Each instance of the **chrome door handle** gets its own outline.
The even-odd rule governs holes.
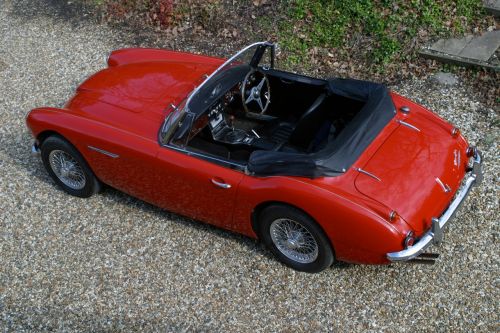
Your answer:
[[[231,188],[231,185],[226,183],[220,182],[214,179],[211,179],[211,182],[215,185],[219,187],[225,189],[227,189]]]

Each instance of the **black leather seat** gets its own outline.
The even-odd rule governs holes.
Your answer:
[[[324,107],[324,102],[327,96],[327,93],[321,93],[305,113],[303,114],[295,125],[293,130],[290,135],[289,140],[289,144],[303,148],[307,148],[316,136],[325,119]]]
[[[321,93],[307,110],[302,115],[298,121],[294,123],[281,123],[274,131],[272,137],[273,141],[278,143],[280,148],[287,143],[300,148],[307,149],[317,134],[325,119],[325,115],[323,105],[327,95],[326,93]]]

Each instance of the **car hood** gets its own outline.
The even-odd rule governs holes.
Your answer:
[[[95,74],[80,85],[75,96],[65,107],[71,110],[79,110],[92,119],[109,124],[113,126],[133,131],[138,134],[150,137],[156,137],[159,125],[166,115],[166,109],[171,103],[177,105],[198,85],[204,80],[205,76],[210,74],[217,68],[217,64],[208,64],[187,62],[157,61],[127,64],[108,68]]]
[[[355,186],[358,191],[396,211],[416,232],[420,233],[429,228],[432,217],[439,217],[446,208],[464,177],[467,160],[466,154],[467,144],[461,135],[452,136],[452,126],[421,107],[414,105],[410,114],[403,118],[398,118],[394,120],[400,123],[369,160],[364,164],[355,180]]]
[[[142,113],[149,112],[161,113],[169,103],[181,100],[202,81],[204,74],[208,75],[214,71],[217,66],[208,64],[197,64],[186,62],[153,61],[155,62],[135,63],[109,68],[97,73],[84,82],[77,91],[89,91],[99,93],[101,100],[132,112]]]

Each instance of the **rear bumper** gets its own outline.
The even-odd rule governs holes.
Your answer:
[[[426,248],[433,244],[438,244],[441,242],[443,235],[443,230],[447,224],[453,217],[467,196],[474,185],[479,184],[482,180],[482,160],[481,153],[475,148],[473,157],[474,159],[473,165],[471,169],[467,174],[467,178],[464,185],[456,195],[455,198],[441,217],[432,219],[432,228],[426,233],[413,245],[402,251],[387,253],[387,259],[393,262],[407,261],[416,258],[426,250]]]

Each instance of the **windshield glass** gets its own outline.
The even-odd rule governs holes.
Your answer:
[[[161,143],[166,144],[168,140],[174,133],[185,114],[184,110],[186,105],[187,99],[185,99],[177,106],[171,104],[166,110],[168,114],[165,119],[160,132],[160,139]]]
[[[196,115],[198,115],[204,111],[216,100],[226,93],[229,89],[242,80],[252,67],[256,67],[265,52],[267,48],[271,48],[274,44],[267,42],[259,42],[248,46],[243,49],[230,58],[189,94],[188,98],[175,108],[175,110],[167,116],[161,130],[161,140],[164,144],[173,134],[186,113],[190,112]],[[265,59],[265,65],[272,64],[273,60]]]
[[[273,45],[266,42],[260,42],[248,46],[240,51],[228,60],[205,80],[198,88],[196,88],[188,99],[186,107],[190,112],[197,113],[201,112],[215,100],[221,96],[230,88],[243,79],[250,69],[257,66],[267,46]]]

